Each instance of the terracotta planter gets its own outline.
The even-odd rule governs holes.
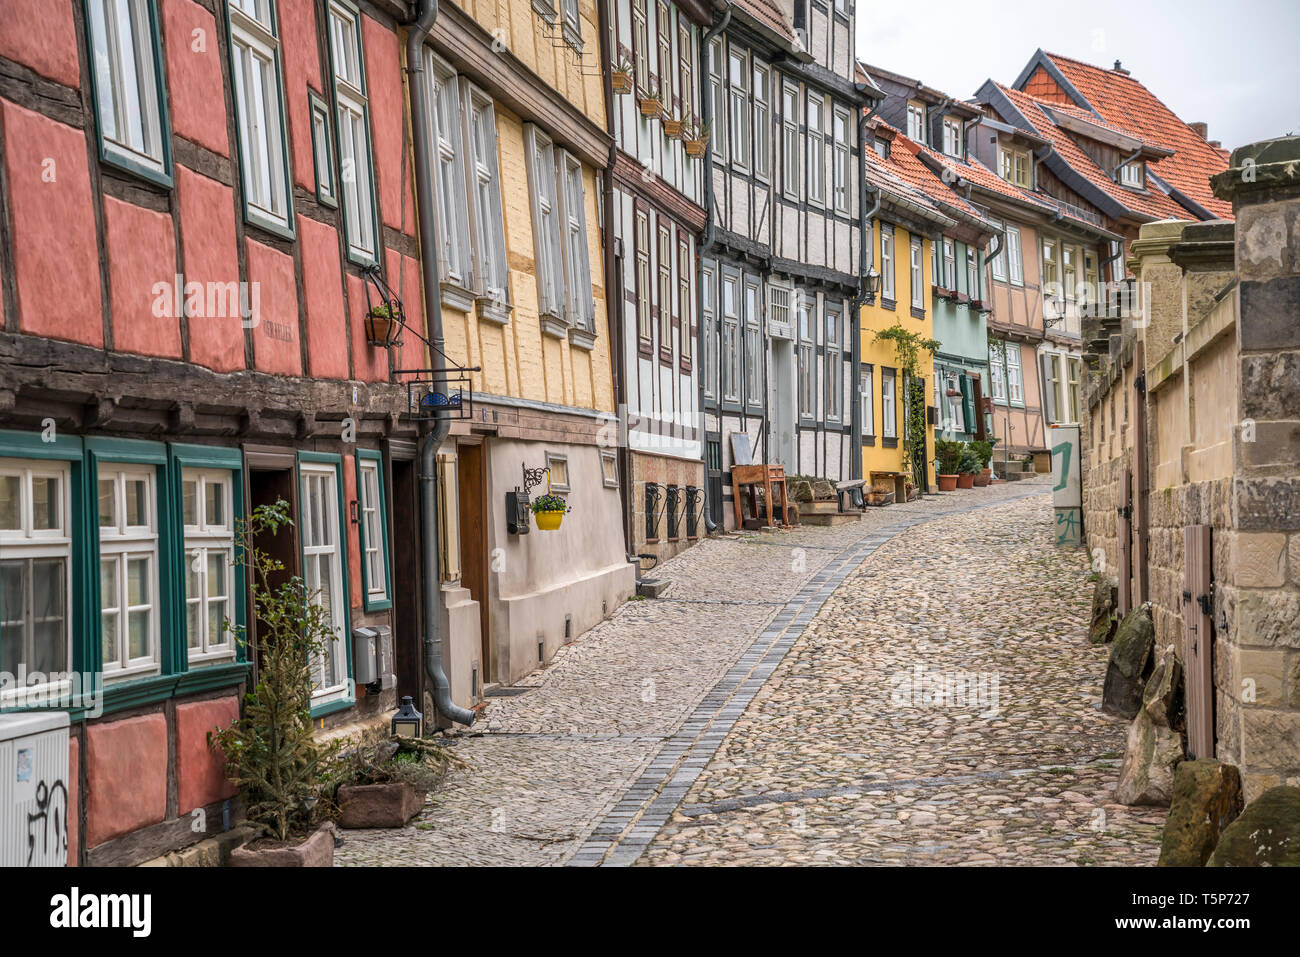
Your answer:
[[[705,149],[705,141],[702,139],[687,139],[682,142],[688,156],[695,158],[703,156]]]
[[[390,314],[373,311],[365,317],[364,324],[368,343],[373,346],[384,347],[397,344],[400,333],[401,324]]]
[[[655,99],[644,98],[640,100],[640,111],[643,116],[649,118],[654,118],[659,116],[662,107],[660,101]]]
[[[612,91],[616,94],[624,94],[632,91],[633,85],[632,77],[630,72],[613,71],[612,75],[611,84]]]
[[[333,824],[328,823],[323,825],[303,841],[295,845],[284,847],[271,847],[256,849],[246,846],[233,849],[230,854],[229,867],[333,867],[335,829]]]
[[[974,487],[975,473],[961,473],[957,478],[957,488],[962,489],[970,489]]]
[[[944,492],[949,492],[957,489],[959,479],[959,475],[939,474],[937,477],[939,491]]]
[[[339,787],[337,797],[341,812],[340,826],[346,828],[392,828],[405,826],[420,810],[424,803],[424,794],[406,782],[389,782],[369,785],[346,785]]]
[[[989,474],[987,474],[989,470],[982,470],[981,473],[974,476],[974,487],[987,487],[991,482],[991,478]]]
[[[562,519],[565,513],[561,511],[546,511],[533,513],[538,530],[556,530],[560,528]]]

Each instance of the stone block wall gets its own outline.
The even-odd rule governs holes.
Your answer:
[[[655,555],[661,563],[693,545],[697,539],[705,536],[703,516],[699,514],[704,504],[704,471],[702,462],[633,451],[632,459],[632,499],[634,550],[637,554]],[[671,540],[668,536],[668,519],[663,496],[660,500],[657,541],[647,541],[646,504],[646,482],[657,483],[664,486],[677,485],[679,492],[678,511],[681,516],[677,536]],[[687,486],[694,486],[702,490],[695,507],[698,518],[695,539],[687,536],[687,518],[682,509],[686,507],[684,496]],[[653,578],[653,568],[647,572]]]

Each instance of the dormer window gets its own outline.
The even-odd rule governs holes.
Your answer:
[[[1007,146],[1000,147],[999,171],[1000,175],[1004,180],[1026,189],[1032,188],[1030,171],[1031,167],[1029,155],[1027,151]]]
[[[944,117],[943,124],[943,150],[945,154],[955,157],[961,157],[963,153],[962,146],[962,123],[957,117]]]
[[[1138,159],[1119,167],[1119,182],[1124,186],[1136,189],[1144,189],[1144,163]]]
[[[910,139],[921,144],[926,144],[925,127],[925,109],[922,103],[910,100],[907,105],[907,134]]]

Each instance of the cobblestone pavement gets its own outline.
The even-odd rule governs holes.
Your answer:
[[[922,863],[1155,863],[1162,812],[1109,805],[1125,728],[1096,711],[1106,656],[1084,640],[1089,592],[1083,554],[1050,547],[1050,500],[1043,478],[871,510],[856,524],[707,539],[654,571],[672,584],[662,599],[629,602],[516,686],[530,689],[518,696],[494,698],[472,731],[455,738],[456,753],[472,766],[452,773],[411,829],[349,832],[337,864]],[[901,675],[916,670],[985,674],[981,707],[914,707]]]

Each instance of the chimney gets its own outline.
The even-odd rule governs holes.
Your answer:
[[[1187,125],[1202,138],[1208,140],[1208,125],[1204,122],[1192,122]]]
[[[1126,76],[1130,75],[1130,71],[1122,67],[1122,62],[1117,59],[1114,63],[1113,71]]]

